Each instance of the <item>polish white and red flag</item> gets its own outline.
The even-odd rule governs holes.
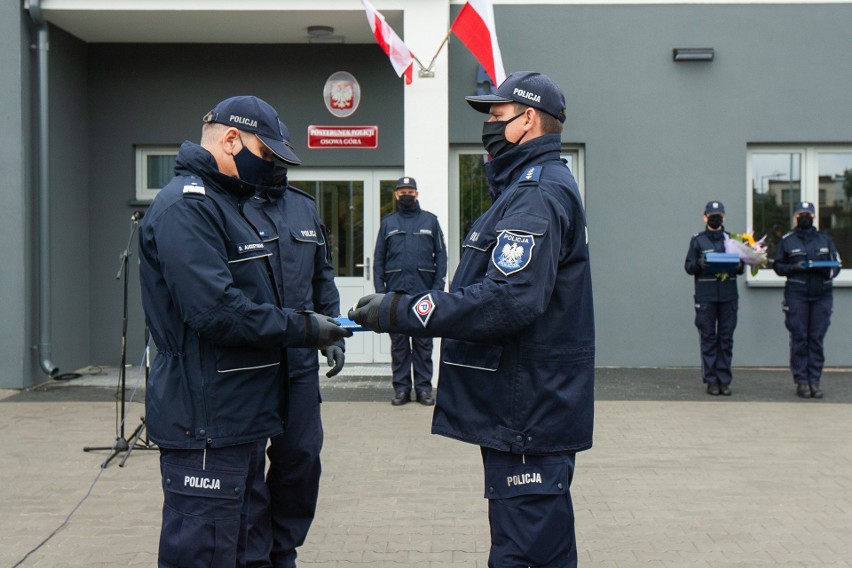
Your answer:
[[[468,0],[461,10],[451,26],[452,31],[472,53],[483,67],[496,86],[500,85],[506,77],[501,54],[497,39],[493,8],[490,0]]]
[[[411,84],[413,71],[414,55],[402,40],[385,20],[384,16],[374,8],[368,0],[361,0],[366,12],[367,19],[379,45],[389,57],[392,65],[398,76],[405,78],[405,84]]]

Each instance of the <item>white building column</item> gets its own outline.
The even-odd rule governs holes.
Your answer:
[[[415,61],[412,85],[404,86],[404,174],[415,178],[418,182],[419,198],[422,207],[436,215],[446,236],[449,226],[448,62],[448,48],[445,44],[433,65],[434,77],[418,77],[418,65]],[[404,13],[404,41],[424,65],[428,65],[449,29],[449,0],[407,0],[403,3]]]

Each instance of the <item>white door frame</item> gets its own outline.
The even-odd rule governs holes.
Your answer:
[[[359,263],[364,269],[364,277],[336,277],[335,281],[341,297],[340,303],[342,315],[361,297],[375,291],[372,272],[374,247],[380,224],[379,212],[380,208],[380,180],[395,180],[403,175],[403,170],[398,168],[344,168],[322,167],[299,167],[289,169],[288,176],[291,181],[359,181],[363,183],[364,191],[364,215],[363,222],[364,232],[363,255]],[[390,343],[387,334],[378,335],[368,332],[358,332],[346,341],[346,362],[357,363],[390,363]]]

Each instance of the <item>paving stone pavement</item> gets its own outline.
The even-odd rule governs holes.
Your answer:
[[[579,455],[573,488],[580,566],[597,568],[670,567],[851,567],[852,558],[852,370],[829,370],[823,381],[827,398],[821,401],[796,399],[786,369],[738,369],[731,398],[705,396],[695,369],[599,369],[595,448]],[[323,382],[324,470],[317,518],[300,555],[300,566],[336,568],[379,567],[486,568],[489,539],[479,453],[475,447],[429,434],[431,410],[416,403],[392,408],[390,380],[383,372],[351,374]],[[20,565],[26,567],[155,566],[162,499],[156,451],[133,450],[124,467],[118,467],[119,456],[104,470],[99,467],[108,452],[82,452],[84,446],[112,445],[115,429],[114,368],[103,376],[51,382],[24,391],[0,390],[0,566],[12,566],[56,529],[92,488],[63,529]],[[145,408],[138,402],[128,403],[127,435],[136,427]],[[132,390],[135,371],[128,371],[128,390]]]

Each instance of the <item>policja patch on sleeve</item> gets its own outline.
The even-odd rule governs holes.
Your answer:
[[[499,234],[495,247],[492,252],[492,262],[499,271],[506,276],[519,272],[528,266],[532,258],[532,254],[535,243],[533,235],[527,234],[520,234],[505,230]]]
[[[430,292],[419,299],[415,304],[412,309],[418,319],[424,327],[426,327],[431,316],[435,309],[435,304]]]

